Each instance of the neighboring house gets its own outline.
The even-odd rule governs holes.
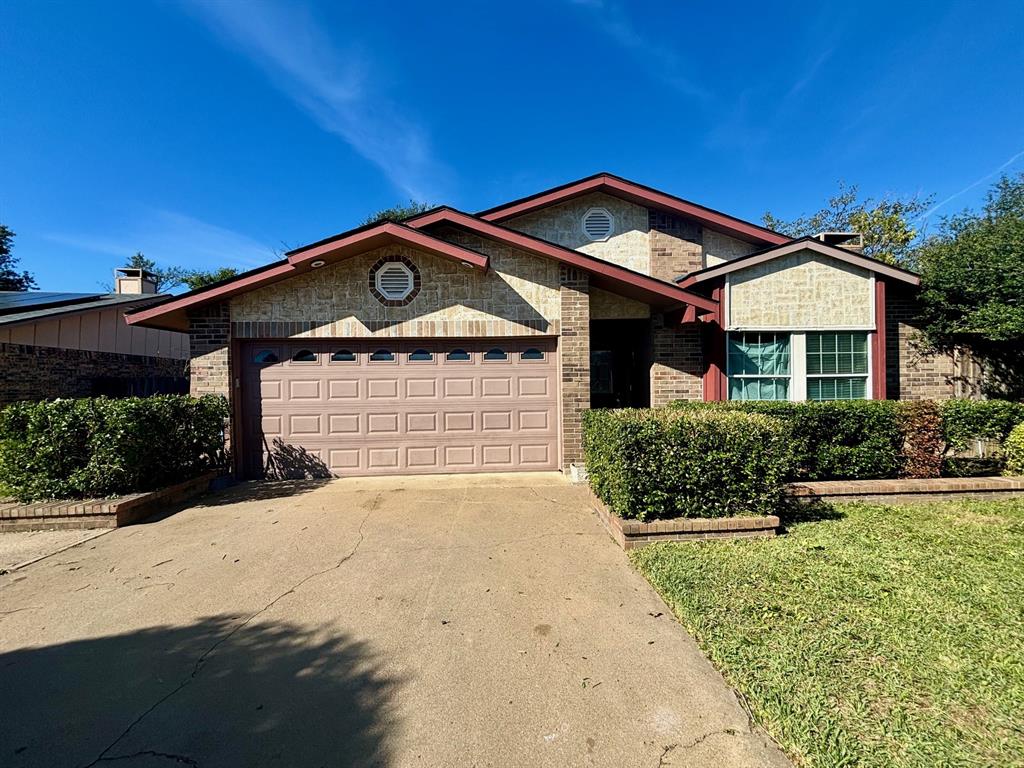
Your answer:
[[[227,281],[128,313],[128,323],[190,333],[193,393],[221,393],[233,403],[231,433],[237,472],[247,477],[317,470],[342,475],[565,469],[582,461],[581,414],[588,407],[659,406],[676,399],[940,398],[954,395],[950,358],[920,356],[912,349],[912,320],[919,282],[917,275],[858,254],[859,236],[841,233],[799,240],[609,174],[600,174],[472,215],[444,206],[395,223],[370,224],[291,251],[282,259]]]
[[[62,397],[147,395],[162,392],[188,392],[189,339],[187,334],[127,325],[123,316],[127,310],[147,307],[167,298],[155,293],[153,282],[140,269],[118,269],[115,293],[0,292],[0,405],[21,400],[38,400]]]

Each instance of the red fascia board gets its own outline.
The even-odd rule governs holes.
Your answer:
[[[777,244],[788,242],[791,238],[757,225],[633,182],[608,174],[601,174],[575,182],[479,213],[479,218],[489,221],[499,222],[568,200],[592,192],[602,192],[640,204],[657,208],[696,219],[709,226],[737,236],[745,240],[762,243]]]
[[[489,265],[489,260],[487,256],[434,237],[410,227],[392,222],[386,222],[370,229],[362,230],[302,249],[290,252],[287,257],[289,262],[294,265],[304,264],[317,259],[328,259],[344,251],[346,255],[370,250],[397,241],[415,248],[462,262],[486,271]]]
[[[246,292],[283,278],[297,271],[295,266],[288,263],[281,263],[271,267],[243,275],[238,278],[220,283],[208,289],[186,294],[155,306],[137,310],[125,314],[126,321],[129,325],[140,324],[149,324],[164,316],[183,311],[191,307],[229,298],[240,293]]]
[[[717,306],[716,302],[667,283],[584,254],[478,218],[469,214],[447,208],[426,213],[406,221],[407,226],[419,228],[443,222],[468,229],[498,242],[545,256],[588,272],[595,278],[594,283],[599,287],[607,286],[616,293],[623,293],[624,286],[628,292],[624,295],[644,296],[648,304],[652,293],[664,301],[681,304],[690,304],[707,311],[714,311]]]

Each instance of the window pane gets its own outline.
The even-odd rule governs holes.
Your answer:
[[[868,367],[867,334],[863,332],[822,332],[807,334],[807,371],[809,375],[824,374],[867,374]]]
[[[789,335],[770,333],[740,333],[729,335],[728,346],[728,363],[730,375],[780,375],[784,376],[789,374]]]
[[[276,353],[271,350],[260,350],[253,358],[255,363],[264,364],[277,363],[279,359]]]
[[[393,361],[395,358],[393,353],[385,349],[379,349],[370,355],[370,361]]]
[[[521,359],[526,360],[540,360],[544,359],[544,353],[538,349],[534,348],[529,348],[521,353]]]
[[[486,361],[506,360],[508,356],[501,348],[492,348],[485,353],[483,359]]]
[[[298,362],[313,362],[317,360],[316,354],[312,351],[308,349],[302,349],[293,354],[292,360]]]
[[[409,361],[429,361],[433,360],[433,355],[428,351],[424,349],[418,349],[409,354]]]
[[[867,381],[866,377],[851,377],[847,378],[812,378],[807,381],[807,392],[809,400],[848,400],[865,399]]]
[[[466,361],[470,360],[470,354],[463,349],[454,349],[446,355],[446,359],[450,361]]]
[[[349,350],[339,350],[332,354],[331,361],[336,362],[352,362],[356,360],[355,354]]]

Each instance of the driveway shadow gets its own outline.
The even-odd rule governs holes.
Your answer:
[[[309,479],[275,480],[253,480],[238,482],[205,495],[187,505],[197,507],[225,505],[251,501],[271,500],[281,498],[293,497],[314,491],[330,482],[332,478],[314,478]]]
[[[180,627],[161,626],[123,634],[13,651],[0,655],[0,670],[5,692],[0,701],[0,764],[7,766],[89,766],[113,761],[125,766],[168,764],[234,766],[284,765],[381,766],[392,762],[386,734],[394,727],[391,711],[400,681],[382,672],[382,662],[365,642],[287,623],[252,623],[239,629],[241,618],[218,616]]]

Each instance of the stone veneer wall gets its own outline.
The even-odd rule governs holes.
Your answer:
[[[908,400],[931,399],[947,399],[956,396],[955,378],[958,372],[954,359],[949,355],[929,355],[922,352],[915,338],[919,334],[915,321],[919,306],[917,299],[908,291],[890,283],[886,287],[886,376],[887,398]]]
[[[703,376],[704,364],[701,343],[700,328],[695,324],[681,325],[677,322],[668,321],[664,313],[652,317],[651,407],[663,406],[676,399],[703,400]]]
[[[337,337],[393,336],[398,337],[518,336],[559,333],[559,291],[557,263],[488,241],[451,235],[450,239],[490,255],[491,267],[486,274],[463,266],[452,260],[401,246],[387,246],[237,297],[231,301],[231,318],[236,337],[284,336]],[[381,256],[400,255],[412,260],[421,272],[421,290],[409,304],[399,307],[384,307],[366,288],[370,269]]]
[[[649,222],[647,208],[601,193],[593,193],[503,222],[504,226],[547,240],[644,274],[650,274]],[[614,218],[613,234],[605,241],[593,242],[582,232],[582,217],[592,207],[605,208]]]
[[[182,392],[188,387],[188,361],[180,359],[5,343],[0,343],[0,405],[23,400],[37,401],[46,399],[87,397],[99,394],[123,394],[148,395],[157,392]]]
[[[590,334],[589,277],[587,273],[562,265],[559,270],[562,331],[559,343],[561,387],[560,406],[562,445],[562,468],[567,471],[571,463],[582,464],[584,459],[582,445],[582,412],[590,408]]]
[[[590,314],[591,320],[625,319],[648,319],[651,313],[649,304],[591,287],[590,292]]]
[[[727,310],[727,323],[729,328],[746,328],[825,329],[835,327],[869,328],[874,326],[870,275],[868,271],[810,251],[801,251],[741,270],[731,274]]]
[[[755,252],[763,247],[740,240],[710,229],[705,228],[703,234],[703,248],[704,254],[703,267],[713,266]]]
[[[672,282],[678,277],[700,269],[703,263],[703,227],[695,222],[653,209],[648,211],[648,224],[650,232],[650,275],[661,280]]]

